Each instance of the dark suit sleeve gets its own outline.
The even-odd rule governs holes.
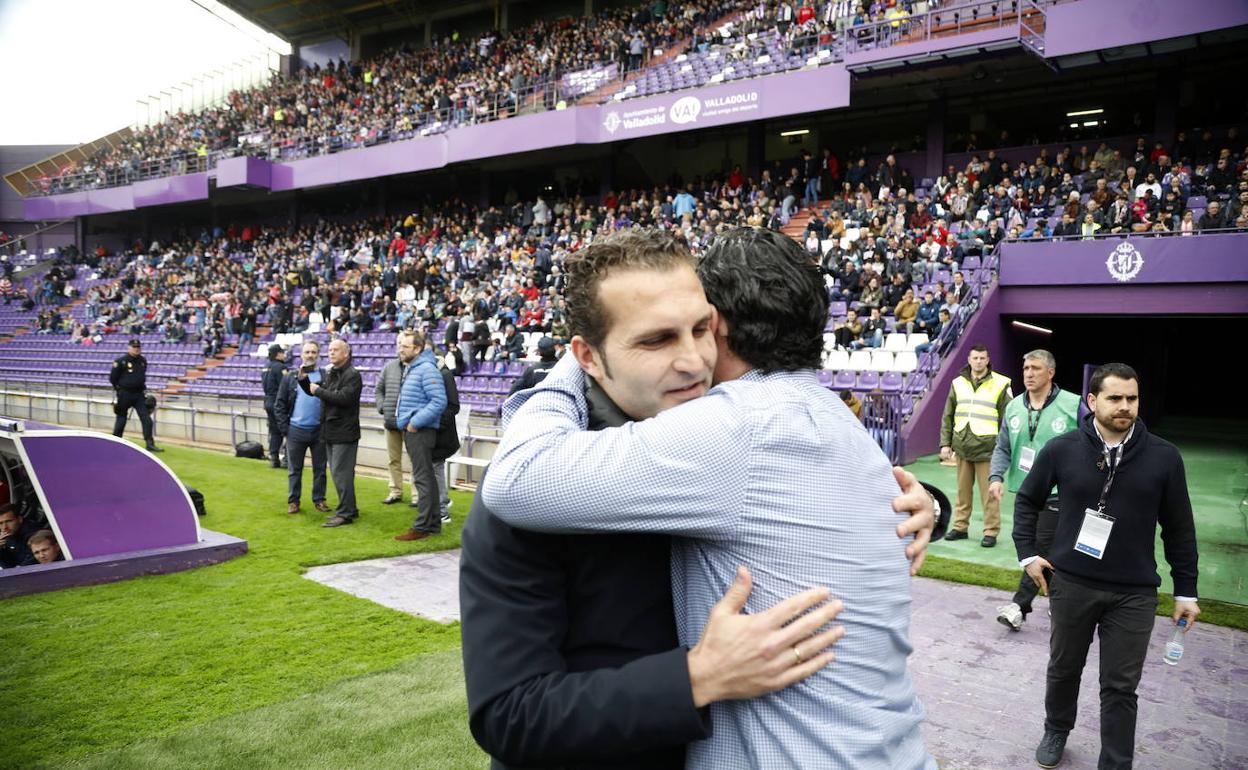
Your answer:
[[[283,376],[278,388],[278,394],[274,406],[274,411],[277,418],[279,431],[282,435],[286,435],[289,428],[292,405],[291,382],[295,375]]]
[[[614,668],[571,673],[559,649],[567,630],[565,573],[549,537],[507,527],[476,498],[464,528],[460,578],[463,650],[471,732],[480,746],[498,760],[515,765],[546,765],[576,762],[609,762],[637,752],[676,747],[709,736],[709,724],[693,703],[684,648],[647,656]]]
[[[450,371],[442,370],[443,381],[446,391],[447,405],[443,412],[444,417],[448,415],[453,416],[458,414],[460,410],[460,402],[454,376]]]
[[[1014,540],[1019,561],[1038,555],[1035,539],[1039,512],[1044,509],[1047,500],[1056,480],[1055,449],[1065,443],[1059,440],[1050,440],[1035,457],[1033,465],[1016,493],[1014,519],[1012,534]]]
[[[347,371],[340,384],[334,387],[328,387],[320,384],[315,395],[326,403],[341,407],[351,407],[359,402],[363,388],[361,374],[353,367]]]

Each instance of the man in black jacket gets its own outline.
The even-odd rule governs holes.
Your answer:
[[[287,370],[285,362],[285,352],[281,345],[274,344],[269,346],[267,363],[262,376],[262,384],[264,395],[264,406],[267,417],[270,461],[273,468],[283,467],[280,457],[283,438],[275,410],[278,393]]]
[[[1091,411],[1079,429],[1051,439],[1038,454],[1016,497],[1014,539],[1021,565],[1036,584],[1049,590],[1052,625],[1045,703],[1045,732],[1036,754],[1037,764],[1048,769],[1060,761],[1069,731],[1074,728],[1080,679],[1094,631],[1100,640],[1101,750],[1098,768],[1108,770],[1132,767],[1137,709],[1136,691],[1153,629],[1159,579],[1154,553],[1155,531],[1160,523],[1166,559],[1170,565],[1175,597],[1174,622],[1184,621],[1188,632],[1198,616],[1197,597],[1198,556],[1193,517],[1181,455],[1172,444],[1149,433],[1138,417],[1139,382],[1137,372],[1123,363],[1101,365],[1091,376],[1087,404]],[[1057,526],[1048,559],[1039,556],[1035,533],[1038,517],[1055,483],[1060,500]],[[1052,581],[1046,586],[1044,569],[1054,569]]]
[[[37,562],[27,541],[39,528],[28,523],[12,503],[7,503],[0,507],[0,569],[32,565]]]
[[[322,436],[325,443],[327,463],[339,500],[334,514],[323,523],[323,527],[336,527],[354,522],[360,513],[356,504],[354,482],[356,459],[361,432],[359,412],[363,386],[361,376],[351,363],[351,351],[348,343],[341,338],[332,340],[328,350],[331,367],[324,371],[320,383],[308,382],[308,392],[323,402]],[[300,380],[307,381],[307,373],[300,371]]]
[[[449,512],[452,502],[449,497],[445,465],[445,460],[460,450],[460,440],[456,424],[456,417],[461,409],[454,374],[447,368],[445,359],[438,358],[439,369],[446,392],[447,404],[441,416],[435,439],[435,444],[431,455],[433,463],[433,471],[438,490],[439,508],[441,523],[445,525],[450,523],[451,519]],[[426,349],[434,350],[432,339],[427,337],[425,344]],[[418,501],[413,501],[414,507],[419,507]]]
[[[114,436],[121,437],[124,433],[129,411],[132,407],[139,416],[147,450],[151,452],[164,452],[154,444],[154,427],[145,398],[147,360],[141,353],[141,341],[137,338],[129,340],[126,354],[116,359],[110,372],[110,383],[115,391],[115,411]]]

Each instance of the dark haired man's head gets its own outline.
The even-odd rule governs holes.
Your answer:
[[[1138,374],[1131,366],[1121,363],[1110,363],[1098,367],[1090,377],[1087,403],[1102,434],[1108,440],[1120,440],[1130,429],[1138,417],[1139,389]]]
[[[795,241],[776,231],[758,228],[736,228],[721,235],[707,251],[698,264],[698,270],[707,298],[720,314],[716,337],[721,363],[716,369],[716,381],[728,379],[754,367],[769,372],[820,367],[823,341],[822,336],[828,314],[829,301],[821,270]]]
[[[990,358],[986,347],[980,343],[972,346],[968,355],[968,363],[972,376],[976,378],[983,377],[987,372],[990,365]]]
[[[707,302],[685,242],[668,231],[634,228],[613,233],[571,256],[566,262],[568,326],[572,335],[572,351],[578,363],[628,416],[641,420],[703,394],[709,389],[715,362],[715,344],[711,330],[715,311]]]
[[[14,506],[10,503],[0,507],[0,539],[6,539],[14,535],[21,527],[23,519]]]

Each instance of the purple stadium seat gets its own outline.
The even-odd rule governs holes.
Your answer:
[[[895,393],[900,392],[903,384],[903,378],[901,374],[897,372],[885,372],[880,380],[879,386],[884,393]]]
[[[834,377],[832,387],[837,390],[846,390],[855,389],[857,382],[857,378],[854,372],[841,370],[837,372]]]
[[[820,385],[826,388],[830,388],[833,387],[834,377],[834,373],[827,370],[818,370],[817,375],[818,381]]]
[[[855,389],[861,391],[868,391],[873,390],[879,386],[880,382],[879,374],[875,372],[864,371],[859,374],[857,387]]]

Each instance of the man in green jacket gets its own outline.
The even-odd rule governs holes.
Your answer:
[[[995,547],[1000,527],[999,502],[988,494],[990,461],[1000,427],[1001,416],[1012,395],[1009,378],[992,370],[987,347],[975,344],[968,355],[968,364],[953,381],[942,417],[940,456],[943,461],[956,454],[958,490],[953,523],[945,540],[967,539],[973,499],[974,485],[978,483],[984,514],[982,547]]]
[[[1056,363],[1052,353],[1039,348],[1026,354],[1023,361],[1023,379],[1025,392],[1011,400],[1006,407],[991,459],[989,497],[999,505],[1005,488],[1015,494],[1030,470],[1036,455],[1050,439],[1076,428],[1078,424],[1079,396],[1072,392],[1062,390],[1054,381]],[[999,608],[998,621],[1015,631],[1019,631],[1040,588],[1024,571],[1012,602]],[[1037,517],[1036,542],[1041,555],[1047,557],[1057,522],[1058,500],[1053,492]]]

